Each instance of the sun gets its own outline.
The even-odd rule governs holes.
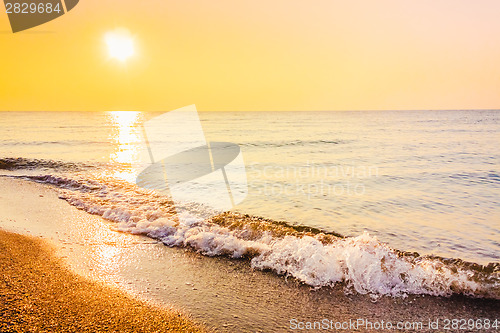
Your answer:
[[[129,58],[134,55],[135,51],[134,45],[134,41],[128,30],[124,29],[115,29],[115,30],[107,32],[104,37],[105,42],[107,46],[109,56],[122,62],[126,61]]]

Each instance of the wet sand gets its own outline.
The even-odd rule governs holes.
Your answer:
[[[99,331],[114,332],[154,332],[171,330],[182,332],[200,332],[204,330],[178,311],[160,307],[134,299],[122,291],[86,279],[71,272],[56,258],[52,254],[52,250],[43,240],[7,232],[0,230],[0,266],[2,274],[0,281],[0,332],[95,332]]]
[[[197,321],[223,332],[282,332],[291,331],[291,320],[295,319],[299,322],[330,320],[334,323],[362,319],[373,322],[388,321],[393,323],[422,322],[422,329],[393,329],[392,332],[402,331],[437,332],[444,331],[445,319],[499,319],[500,301],[455,296],[450,298],[414,296],[403,298],[382,297],[375,301],[370,296],[356,294],[346,295],[342,286],[315,290],[292,279],[286,279],[273,273],[252,270],[247,261],[204,257],[188,249],[169,248],[149,238],[114,232],[112,223],[78,210],[57,197],[57,191],[51,187],[26,181],[0,177],[0,227],[18,232],[41,236],[50,241],[57,247],[57,255],[63,258],[72,270],[86,276],[115,285],[141,298],[164,304],[171,304],[189,314]],[[370,331],[365,325],[340,331]],[[429,320],[440,323],[439,330],[428,327]],[[477,332],[465,329],[460,332]],[[490,328],[488,332],[499,331]]]

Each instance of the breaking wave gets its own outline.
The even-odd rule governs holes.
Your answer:
[[[113,227],[118,231],[144,235],[158,240],[168,246],[190,247],[207,256],[228,256],[234,258],[247,258],[254,269],[271,270],[279,274],[295,278],[313,287],[332,287],[339,283],[345,286],[346,293],[354,291],[363,294],[397,296],[405,296],[409,294],[422,294],[440,296],[448,296],[455,294],[500,299],[500,264],[479,265],[456,259],[449,259],[399,251],[379,241],[374,236],[364,233],[356,237],[346,237],[307,227],[299,227],[259,217],[229,212],[202,221],[189,215],[189,211],[202,211],[207,208],[187,202],[183,218],[177,218],[175,206],[170,198],[151,190],[145,190],[127,182],[109,178],[99,178],[91,179],[80,176],[67,177],[52,175],[37,176],[22,176],[27,179],[56,186],[60,192],[59,196],[72,205],[89,213],[99,215],[108,220],[116,223]]]

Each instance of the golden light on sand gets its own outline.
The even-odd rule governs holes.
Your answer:
[[[115,29],[117,30],[110,31],[106,33],[104,38],[105,40],[110,58],[116,59],[123,62],[129,58],[134,55],[135,51],[134,45],[134,41],[128,30],[124,29]]]

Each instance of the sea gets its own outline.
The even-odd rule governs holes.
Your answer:
[[[176,204],[167,193],[136,185],[137,176],[148,166],[142,157],[149,146],[167,144],[157,141],[149,143],[143,124],[167,112],[114,111],[110,112],[0,112],[0,175],[45,183],[58,189],[61,198],[77,208],[113,221],[115,230],[149,236],[169,246],[188,247],[206,256],[225,256],[249,260],[255,269],[270,270],[314,287],[327,287],[342,283],[354,292],[381,295],[427,294],[447,296],[457,293],[481,297],[500,298],[500,110],[422,110],[415,111],[199,112],[200,130],[207,142],[225,142],[239,146],[246,176],[246,196],[226,212],[220,211],[204,220],[179,219],[174,208]]]

